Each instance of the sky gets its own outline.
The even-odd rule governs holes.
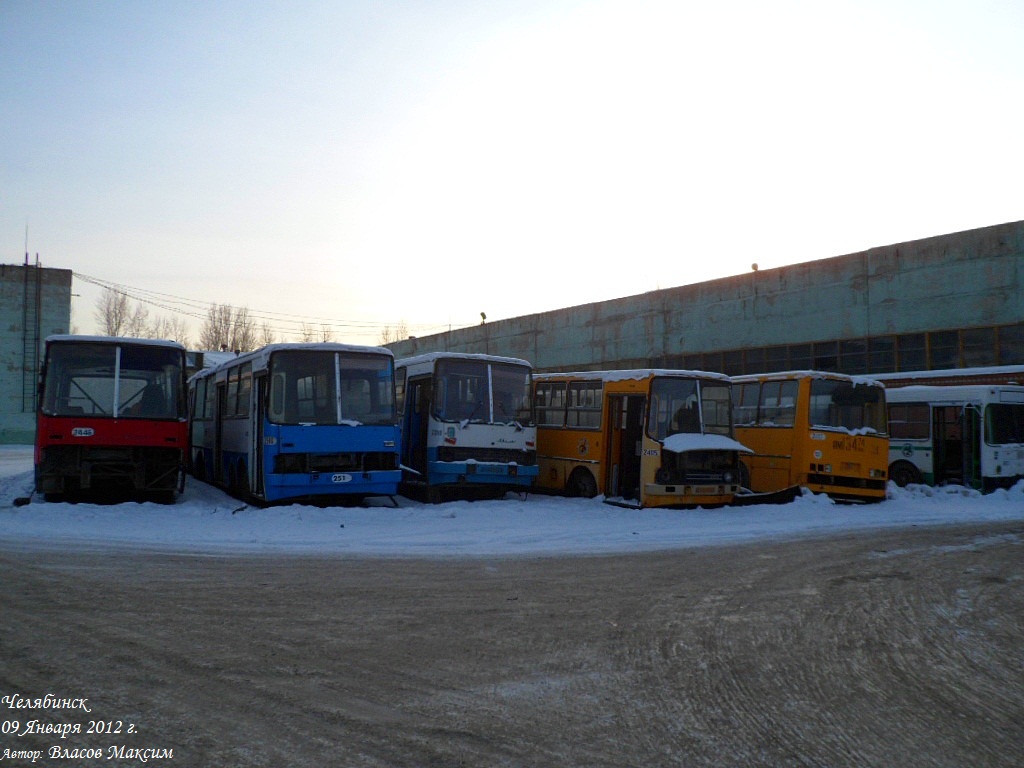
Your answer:
[[[189,477],[183,494],[176,504],[136,503],[106,504],[46,502],[34,496],[29,504],[15,507],[14,500],[31,495],[33,486],[32,446],[0,446],[0,548],[40,548],[50,550],[114,549],[184,553],[418,557],[485,557],[585,555],[664,551],[764,541],[788,541],[850,532],[946,525],[1024,521],[1024,483],[985,495],[964,487],[890,486],[887,500],[869,505],[837,505],[826,496],[807,493],[790,504],[695,510],[629,509],[603,503],[603,497],[584,499],[530,494],[524,498],[511,494],[497,501],[454,501],[433,505],[397,497],[395,506],[385,499],[373,499],[364,507],[320,508],[298,504],[261,509],[251,507],[212,486]],[[968,547],[979,549],[1009,540],[1021,544],[1020,534],[981,537]]]
[[[458,0],[204,2],[2,0],[0,15],[0,263],[35,263],[75,271],[72,330],[91,334],[101,285],[114,285],[158,315],[185,319],[197,331],[211,303],[243,307],[289,341],[302,324],[330,328],[335,341],[376,345],[389,330],[426,334],[512,317],[714,279],[899,242],[1023,219],[1024,5],[1014,0],[780,0],[773,2]]]

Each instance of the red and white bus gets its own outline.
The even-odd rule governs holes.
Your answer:
[[[187,432],[185,347],[175,342],[132,338],[59,335],[48,337],[41,375],[35,449],[35,491],[48,497],[106,492],[123,492],[153,495],[171,502],[183,489]]]

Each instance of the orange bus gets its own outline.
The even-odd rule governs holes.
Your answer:
[[[736,439],[754,452],[741,460],[742,484],[754,492],[764,493],[798,485],[843,501],[881,501],[886,495],[889,445],[884,387],[872,379],[830,372],[795,371],[733,377],[734,422]]]
[[[642,369],[634,370],[538,374],[534,376],[539,472],[535,487],[574,496],[593,497],[603,493],[607,502],[634,507],[675,507],[728,505],[739,490],[738,453],[746,449],[732,438],[730,380],[724,375],[690,371]]]

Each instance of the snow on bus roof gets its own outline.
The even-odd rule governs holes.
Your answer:
[[[726,381],[730,381],[729,377],[724,374],[699,370],[677,369],[664,369],[652,368],[650,369],[633,369],[594,371],[554,372],[535,374],[534,378],[540,380],[562,378],[568,378],[586,380],[597,380],[605,382],[646,379],[652,376],[663,376],[690,377]]]
[[[1024,365],[1012,365],[962,368],[894,372],[873,374],[872,377],[884,382],[890,380],[918,379],[941,378],[961,376],[1018,375],[1024,376]]]
[[[395,364],[405,366],[430,362],[440,359],[452,359],[477,360],[529,366],[532,370],[532,364],[528,361],[523,359],[478,353],[444,352],[431,352],[399,359]]]
[[[168,340],[131,337],[88,335],[60,334],[49,335],[45,340],[47,344],[52,343],[75,342],[117,344],[130,344],[166,347],[185,350],[184,346],[178,342]]]
[[[799,378],[831,379],[849,381],[855,385],[884,386],[874,375],[853,375],[839,372],[806,369],[800,370],[781,371],[739,375],[731,377],[734,382],[749,382],[757,380],[785,380]]]
[[[1009,394],[1008,401],[1024,401],[1024,385],[1014,385],[969,383],[952,385],[911,385],[888,389],[886,397],[887,402],[904,402],[961,403],[967,401],[980,401],[988,394],[997,392]]]

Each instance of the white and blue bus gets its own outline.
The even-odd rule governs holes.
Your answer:
[[[396,361],[396,388],[402,431],[403,489],[432,501],[455,495],[502,495],[508,490],[527,490],[537,477],[536,431],[532,401],[532,365],[525,360],[479,354],[431,353]]]
[[[400,481],[399,456],[400,435],[395,408],[394,357],[388,349],[331,343],[275,343],[196,373],[189,381],[190,429],[190,470],[199,479],[223,487],[238,497],[265,502],[356,499],[376,495],[395,496]]]

